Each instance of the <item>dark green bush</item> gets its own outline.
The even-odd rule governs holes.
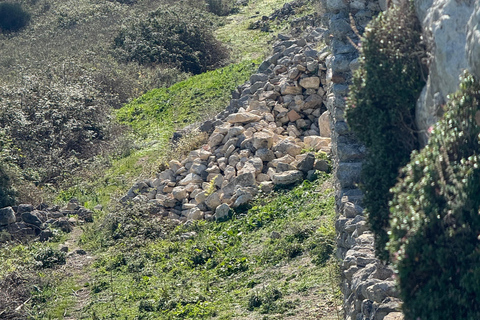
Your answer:
[[[51,268],[57,265],[61,265],[66,263],[66,256],[65,252],[53,249],[51,247],[39,248],[33,255],[33,257],[38,263],[38,267],[43,268]]]
[[[198,74],[220,66],[227,57],[226,49],[215,39],[211,27],[211,22],[205,13],[198,9],[187,6],[174,5],[170,6],[162,6],[149,14],[147,18],[137,20],[126,27],[115,37],[113,46],[116,57],[125,62],[135,61],[143,65],[153,66],[162,64],[177,67],[183,71]]]
[[[5,33],[14,32],[19,30],[26,26],[30,19],[30,14],[22,8],[20,4],[18,3],[0,2],[0,32]]]
[[[388,203],[391,198],[389,190],[396,182],[399,168],[408,162],[411,151],[417,148],[417,139],[414,129],[414,111],[415,103],[424,84],[421,73],[420,55],[423,49],[420,43],[420,25],[412,9],[407,7],[390,9],[373,20],[363,39],[360,60],[361,66],[354,76],[351,88],[347,112],[347,122],[360,141],[364,143],[367,149],[367,155],[362,168],[362,189],[364,193],[364,205],[367,211],[369,223],[375,235],[377,256],[387,260],[385,245],[388,239],[389,214]]]
[[[451,99],[444,117],[434,128],[428,144],[421,152],[415,152],[410,162],[402,171],[402,180],[392,189],[394,197],[391,203],[392,225],[389,248],[398,273],[404,312],[407,319],[437,320],[448,319],[480,319],[480,83],[467,74],[461,84],[461,90]]]

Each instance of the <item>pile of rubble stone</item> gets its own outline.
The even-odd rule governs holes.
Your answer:
[[[80,205],[77,200],[73,199],[66,206],[62,208],[58,206],[49,207],[43,203],[36,208],[30,204],[23,204],[13,207],[7,207],[0,209],[0,231],[4,231],[0,241],[21,240],[22,241],[38,237],[39,241],[46,241],[54,235],[52,228],[58,229],[64,232],[71,232],[74,226],[80,223],[89,222],[93,222],[93,212]]]
[[[209,133],[208,143],[193,151],[183,161],[171,160],[168,169],[158,174],[156,179],[148,179],[137,182],[121,201],[148,202],[155,212],[178,220],[224,219],[231,209],[247,204],[259,191],[270,192],[274,187],[291,185],[314,177],[316,170],[327,171],[329,166],[325,160],[316,158],[315,151],[330,152],[330,130],[329,115],[324,104],[325,99],[326,71],[325,60],[329,53],[315,51],[313,43],[309,43],[304,39],[292,39],[286,35],[279,35],[278,40],[274,45],[274,53],[260,65],[257,73],[251,76],[250,81],[237,89],[229,106],[213,120],[206,121],[200,126],[200,130]],[[325,28],[311,29],[308,39],[318,42],[325,34]]]

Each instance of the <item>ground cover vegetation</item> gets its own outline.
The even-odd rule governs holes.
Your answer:
[[[127,62],[135,61],[143,65],[165,64],[176,67],[185,72],[199,74],[224,64],[228,55],[225,47],[214,37],[211,26],[213,23],[205,11],[181,5],[168,5],[161,6],[156,10],[149,13],[147,17],[132,21],[128,27],[122,28],[114,40],[113,47],[118,58]]]
[[[321,312],[336,312],[339,297],[336,266],[330,260],[333,248],[333,197],[327,177],[266,199],[259,198],[251,211],[239,212],[226,224],[207,223],[179,226],[157,221],[141,208],[130,207],[119,210],[110,199],[122,196],[136,178],[152,176],[167,159],[179,159],[187,152],[198,147],[204,137],[194,132],[188,134],[173,148],[167,141],[172,132],[223,109],[228,101],[231,90],[249,78],[273,34],[288,25],[288,20],[277,24],[270,33],[247,29],[250,22],[281,7],[286,0],[249,1],[238,7],[230,1],[182,1],[180,11],[187,8],[203,17],[201,26],[208,28],[229,49],[231,65],[191,77],[189,70],[163,60],[145,64],[122,58],[115,46],[115,39],[140,22],[159,15],[159,5],[179,5],[178,1],[129,0],[115,1],[68,1],[43,0],[37,1],[16,1],[31,20],[12,32],[2,28],[0,53],[1,111],[1,197],[4,205],[20,202],[38,203],[52,200],[62,204],[74,197],[90,209],[101,203],[106,209],[95,212],[95,224],[83,226],[85,234],[79,242],[78,235],[66,234],[54,229],[54,237],[49,242],[28,244],[7,243],[0,246],[0,317],[8,319],[23,318],[45,319],[74,317],[101,318],[122,313],[147,318],[195,318],[215,315],[227,319],[233,316],[275,318],[281,313],[313,319]],[[93,265],[79,254],[69,255],[58,249],[67,241],[84,247],[99,258]],[[215,60],[197,68],[202,71],[222,66]],[[126,290],[122,283],[135,283],[137,290]],[[187,287],[200,292],[187,293],[175,278]],[[197,51],[191,60],[202,64]],[[164,283],[159,277],[159,271],[166,272]],[[127,248],[138,252],[133,258]],[[160,87],[136,99],[143,92]],[[229,293],[223,302],[223,288]],[[170,293],[167,284],[176,284]],[[182,32],[189,32],[192,21]],[[226,50],[219,53],[224,59]]]
[[[30,14],[22,8],[22,6],[18,3],[1,2],[0,5],[0,33],[8,33],[17,31],[21,29],[26,26],[30,19]]]
[[[163,10],[167,1],[140,1],[128,5],[118,2],[88,1],[72,2],[46,1],[8,3],[10,10],[19,10],[30,18],[30,23],[9,32],[3,27],[1,55],[0,62],[2,90],[1,95],[1,126],[14,154],[5,173],[14,186],[18,184],[16,197],[26,202],[33,191],[43,194],[50,189],[58,190],[60,183],[73,176],[94,156],[112,152],[123,130],[111,116],[112,110],[151,88],[167,86],[186,78],[190,71],[184,73],[173,61],[179,60],[177,49],[164,43],[156,46],[157,52],[160,48],[165,59],[154,65],[145,65],[121,59],[115,49],[115,42],[123,33],[122,25],[133,25],[135,21],[148,22],[150,17],[175,11],[178,19],[188,19],[188,28],[184,29],[163,25],[163,29],[171,31],[167,38],[181,37],[183,48],[196,43],[205,44],[204,51],[209,54],[208,63],[193,57],[199,54],[198,48],[191,48],[190,67],[199,70],[223,66],[229,62],[227,50],[214,38],[213,29],[220,21],[212,14],[206,11],[206,4],[195,2],[171,5],[168,12]],[[145,43],[163,35],[146,33],[136,39]],[[186,13],[195,12],[201,19]],[[3,23],[9,23],[10,19],[2,19]],[[212,43],[219,48],[215,52]],[[32,191],[25,193],[25,189]]]
[[[396,183],[399,169],[409,161],[411,151],[418,148],[414,119],[416,101],[424,84],[421,62],[425,52],[420,39],[421,34],[420,25],[411,7],[405,6],[395,7],[380,15],[371,22],[370,26],[363,36],[361,44],[360,67],[354,76],[348,103],[347,116],[348,124],[357,137],[367,148],[367,154],[362,167],[362,182],[361,187],[364,194],[363,204],[367,213],[368,221],[375,236],[376,255],[387,261],[388,255],[385,246],[388,240],[389,218],[389,203],[393,195],[388,191]]]
[[[296,317],[304,319],[316,319],[319,315],[339,319],[340,315],[341,294],[339,290],[339,269],[334,259],[335,237],[334,221],[335,217],[332,177],[328,174],[320,174],[318,179],[312,182],[306,181],[291,190],[280,190],[267,196],[259,196],[245,211],[233,212],[229,221],[217,223],[204,221],[181,225],[150,215],[147,209],[137,205],[122,206],[94,224],[86,225],[79,244],[89,252],[96,252],[96,261],[85,270],[90,276],[82,279],[72,271],[73,266],[65,266],[65,253],[57,249],[69,235],[58,232],[50,242],[0,247],[3,264],[0,286],[10,286],[0,301],[5,316],[30,317],[37,319],[60,319],[65,317],[103,319],[135,318],[154,319],[244,318],[280,319]],[[74,291],[89,290],[91,297],[78,309]],[[28,300],[19,310],[17,302]],[[12,282],[18,283],[13,291]]]
[[[339,296],[336,281],[337,272],[331,259],[334,249],[334,200],[331,181],[328,174],[313,182],[306,182],[291,190],[284,190],[268,196],[259,197],[247,211],[234,213],[231,220],[224,222],[196,222],[179,226],[173,225],[168,220],[148,219],[148,211],[137,206],[128,207],[108,217],[99,229],[91,229],[84,234],[84,241],[99,248],[99,257],[92,267],[93,276],[88,285],[94,294],[93,302],[84,309],[85,314],[102,319],[125,317],[130,318],[192,319],[209,318],[227,319],[238,318],[251,318],[278,319],[283,317],[307,315],[313,311],[320,312],[315,305],[318,298],[327,299],[321,307],[334,316]]]

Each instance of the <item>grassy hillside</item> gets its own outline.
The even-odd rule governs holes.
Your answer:
[[[161,88],[152,90],[122,107],[116,111],[116,116],[119,122],[132,130],[124,139],[125,146],[120,149],[119,154],[103,158],[101,162],[97,161],[84,169],[82,174],[70,180],[66,186],[59,194],[57,199],[67,201],[74,196],[91,209],[98,204],[107,205],[112,198],[119,197],[129,188],[135,179],[154,176],[160,165],[173,158],[180,157],[185,152],[196,146],[203,136],[200,135],[185,139],[183,144],[174,148],[170,145],[169,140],[174,131],[194,122],[207,119],[225,108],[229,102],[232,90],[247,80],[256,68],[256,64],[251,61],[232,65],[202,74],[191,77],[168,88]]]
[[[60,193],[56,200],[66,200],[75,195],[91,206],[99,203],[106,204],[110,195],[121,192],[139,175],[152,175],[160,161],[154,160],[170,152],[165,142],[171,132],[215,113],[227,105],[230,91],[245,80],[254,69],[252,63],[260,61],[270,49],[268,43],[276,33],[288,27],[289,20],[271,22],[271,32],[249,29],[249,25],[283,6],[286,0],[250,0],[247,5],[233,5],[231,1],[183,1],[161,0],[113,1],[81,0],[73,2],[52,0],[30,1],[17,0],[30,15],[29,23],[17,32],[0,34],[0,82],[2,86],[0,104],[0,123],[6,134],[5,140],[14,142],[12,146],[0,148],[0,157],[9,159],[12,169],[7,171],[20,202],[52,201],[52,195]],[[210,29],[225,46],[230,54],[229,66],[171,86],[191,76],[171,65],[165,64],[140,64],[134,61],[127,62],[119,57],[114,41],[119,34],[148,19],[153,11],[166,6],[183,10],[197,10]],[[46,131],[42,122],[43,116],[32,116],[39,106],[45,114],[53,103],[57,112],[62,116],[62,110],[73,100],[77,101],[75,108],[68,117],[72,123],[78,123],[87,129],[91,122],[84,111],[93,103],[98,123],[93,123],[94,130],[102,129],[101,134],[94,132],[88,137],[96,148],[80,147],[70,148],[80,140],[74,138],[76,127],[67,125],[61,130],[63,135],[52,137],[52,142],[45,142],[45,138],[35,134],[36,139],[53,148],[36,148],[42,144],[26,138],[25,132],[29,130]],[[118,109],[126,102],[131,102],[117,112],[117,120],[134,131],[129,134],[115,121],[111,121],[110,110]],[[108,189],[108,194],[99,195],[92,183],[98,186],[99,180],[106,180],[100,189]],[[207,11],[207,4],[222,9],[209,11],[232,14],[219,16]],[[297,12],[304,14],[312,10],[311,2]],[[136,100],[131,101],[150,89],[162,87]],[[36,97],[25,102],[21,95]],[[78,153],[78,150],[89,150],[89,155]],[[48,123],[48,127],[56,127],[56,123]],[[103,179],[103,171],[110,168]],[[13,149],[15,156],[9,156]]]
[[[178,129],[187,124],[213,117],[227,106],[231,98],[231,93],[239,85],[244,83],[256,69],[256,61],[247,61],[237,64],[233,64],[227,67],[204,73],[175,84],[168,88],[161,88],[152,90],[122,107],[116,114],[120,123],[130,126],[136,136],[154,139],[163,139],[171,137],[173,130]]]
[[[334,200],[331,177],[325,174],[313,182],[306,182],[291,190],[281,190],[267,197],[258,197],[247,211],[236,213],[231,220],[221,223],[203,221],[177,226],[166,220],[155,219],[139,208],[124,208],[101,223],[87,227],[79,244],[87,250],[87,257],[96,252],[96,261],[82,272],[74,272],[72,264],[52,271],[46,269],[24,272],[24,277],[36,277],[32,299],[24,308],[37,319],[262,319],[317,319],[321,317],[336,318],[340,299],[336,266],[331,260],[334,247]],[[64,238],[59,237],[57,241],[44,245],[38,244],[17,248],[16,256],[3,249],[0,253],[10,270],[31,270],[40,253],[51,258]],[[88,299],[82,300],[71,293],[90,292]],[[69,278],[61,277],[66,272]]]
[[[306,182],[292,190],[279,190],[270,196],[260,195],[249,208],[236,212],[231,220],[222,223],[206,222],[178,225],[151,215],[144,208],[118,206],[116,201],[139,177],[153,177],[166,160],[180,158],[204,139],[200,134],[187,137],[175,149],[167,141],[174,131],[214,115],[228,104],[231,91],[250,77],[259,61],[266,55],[273,35],[287,26],[289,21],[272,23],[272,33],[247,29],[251,23],[281,7],[286,0],[251,0],[234,14],[219,17],[209,13],[216,35],[229,49],[231,60],[228,66],[194,76],[183,73],[170,66],[145,66],[132,62],[123,64],[112,54],[111,41],[121,28],[167,2],[202,7],[202,1],[101,1],[87,0],[75,1],[40,0],[36,1],[19,1],[31,14],[31,23],[19,32],[0,36],[0,82],[18,90],[23,88],[27,76],[39,83],[46,78],[49,88],[68,93],[85,81],[107,102],[114,123],[108,148],[81,162],[80,166],[57,185],[37,184],[34,169],[29,168],[29,193],[38,193],[31,198],[40,202],[53,197],[61,205],[75,196],[88,209],[102,203],[104,210],[95,212],[95,223],[79,226],[70,235],[55,230],[55,236],[49,242],[27,244],[9,243],[0,245],[0,318],[16,315],[20,318],[53,319],[315,319],[319,316],[337,316],[338,298],[337,271],[332,256],[334,241],[334,201],[330,177],[325,175],[315,182]],[[26,178],[25,168],[17,168],[18,177]],[[69,246],[68,254],[58,250],[63,246]],[[302,14],[308,13],[312,6],[306,5]],[[19,307],[18,302],[28,301]]]

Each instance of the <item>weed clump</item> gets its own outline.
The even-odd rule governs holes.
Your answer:
[[[480,84],[470,75],[466,75],[461,83],[459,92],[455,94],[448,105],[443,119],[434,127],[428,144],[422,151],[413,153],[411,162],[402,170],[402,179],[392,190],[394,195],[391,205],[392,216],[389,249],[396,267],[403,301],[403,309],[406,319],[480,319],[480,311],[480,150]]]
[[[348,103],[347,120],[350,127],[360,141],[364,143],[367,149],[367,155],[362,168],[362,189],[364,193],[363,203],[368,214],[368,221],[375,235],[376,254],[383,259],[389,258],[384,247],[388,239],[387,231],[389,227],[389,210],[388,203],[392,197],[388,190],[395,184],[398,174],[398,170],[408,162],[411,151],[417,148],[417,140],[414,124],[414,111],[416,101],[424,84],[420,61],[424,50],[421,43],[421,27],[411,7],[395,7],[380,15],[373,21],[363,38],[360,60],[361,67],[354,76]]]
[[[50,247],[44,247],[46,248],[41,248],[34,252],[33,255],[34,260],[37,261],[37,266],[40,268],[51,268],[57,265],[61,265],[66,263],[66,256],[65,252],[53,249]]]
[[[162,6],[149,14],[147,18],[137,20],[121,30],[114,40],[113,47],[115,53],[118,58],[125,62],[135,61],[141,64],[150,66],[163,64],[177,67],[185,72],[197,74],[219,67],[226,59],[228,55],[226,49],[215,39],[211,27],[211,21],[205,13],[198,9],[186,6],[175,5],[171,6]]]
[[[4,33],[8,33],[18,31],[27,25],[30,19],[30,14],[22,8],[20,4],[16,3],[2,2],[0,5],[0,32]]]

